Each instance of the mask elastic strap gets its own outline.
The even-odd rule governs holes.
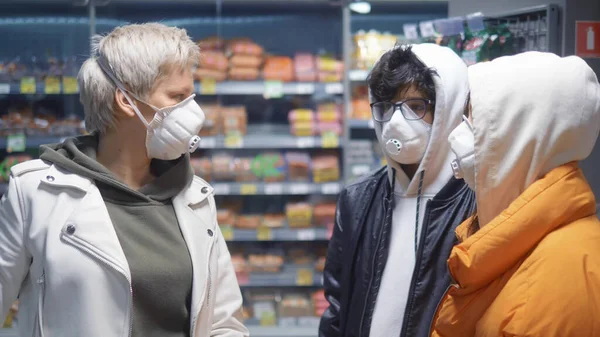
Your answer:
[[[127,93],[128,91],[120,80],[118,80],[113,71],[112,68],[104,56],[99,55],[96,60],[101,69],[113,82],[117,87],[123,94],[126,99],[132,107],[139,118],[143,122],[146,127],[149,127],[149,124]],[[146,104],[156,110],[156,108],[149,104],[144,102]],[[136,97],[131,93],[135,98],[139,100],[140,99]]]

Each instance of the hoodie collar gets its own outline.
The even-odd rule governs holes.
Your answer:
[[[448,261],[449,268],[454,280],[467,292],[476,291],[499,277],[526,256],[545,236],[564,225],[595,214],[595,197],[576,163],[569,163],[553,170],[544,177],[533,184],[505,210],[491,222],[473,235],[467,238],[467,228],[470,224],[470,219],[459,226],[456,231],[458,237],[462,242],[454,248]]]

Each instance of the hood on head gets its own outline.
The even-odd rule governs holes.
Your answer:
[[[582,160],[589,156],[595,144],[600,128],[600,86],[593,70],[579,57],[561,58],[551,53],[529,52],[513,56],[505,57],[470,67],[468,72],[471,91],[472,114],[475,139],[475,184],[480,225],[485,225],[503,211],[531,184],[555,168],[570,162]]]
[[[392,180],[392,169],[396,169],[396,191],[408,195],[413,195],[417,194],[420,173],[425,170],[423,185],[425,193],[435,194],[452,176],[452,171],[450,165],[452,154],[447,139],[451,131],[461,122],[468,91],[467,67],[461,58],[449,48],[427,43],[423,44],[412,45],[412,50],[419,59],[428,67],[435,69],[438,75],[434,77],[436,96],[436,104],[430,140],[424,156],[414,177],[411,182],[398,163],[393,161],[387,154],[382,139],[382,124],[375,122],[375,129],[379,143],[382,149],[388,164],[388,174]],[[371,95],[369,100],[373,102]]]

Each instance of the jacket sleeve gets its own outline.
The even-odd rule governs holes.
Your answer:
[[[242,296],[228,249],[218,225],[217,228],[217,243],[219,252],[218,259],[218,269],[217,282],[213,286],[216,288],[214,292],[215,298],[211,337],[249,337],[249,332],[242,322]]]
[[[319,332],[319,337],[340,337],[340,310],[341,288],[340,284],[342,269],[342,262],[343,230],[340,213],[341,211],[341,196],[337,203],[335,221],[333,232],[328,248],[324,273],[324,284],[325,296],[329,304],[320,321]]]
[[[0,200],[0,321],[4,320],[11,306],[17,298],[21,285],[27,274],[30,258],[28,255],[24,242],[24,224],[17,181],[18,178],[11,178],[7,190]]]

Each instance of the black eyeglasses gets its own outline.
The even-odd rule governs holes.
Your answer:
[[[433,101],[426,99],[408,99],[403,101],[394,103],[390,102],[377,102],[370,104],[374,120],[378,122],[385,122],[389,121],[397,110],[400,110],[403,116],[407,120],[419,120],[423,118],[429,110],[434,105]]]

